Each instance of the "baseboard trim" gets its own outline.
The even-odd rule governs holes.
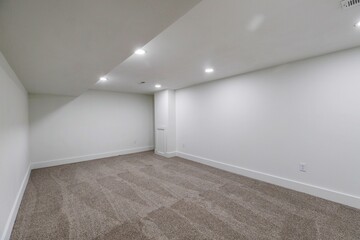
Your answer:
[[[29,166],[24,177],[19,189],[13,205],[7,221],[5,227],[4,231],[1,237],[1,240],[6,240],[10,239],[12,231],[16,218],[22,199],[28,182],[31,170],[30,166]]]
[[[155,151],[156,154],[167,158],[171,158],[177,156],[177,152],[171,152],[165,153],[161,153],[157,151]]]
[[[257,171],[240,167],[197,156],[181,152],[177,152],[176,155],[184,159],[200,163],[224,170],[230,172],[252,178],[273,184],[286,188],[305,193],[318,197],[349,206],[360,209],[360,197],[317,186],[281,177]]]
[[[121,155],[136,153],[153,150],[155,146],[145,146],[147,147],[142,147],[127,149],[97,154],[86,155],[82,156],[67,158],[52,160],[41,162],[33,162],[31,166],[31,169],[36,169],[50,167],[67,164],[75,163],[93,160]]]

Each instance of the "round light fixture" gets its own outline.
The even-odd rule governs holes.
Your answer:
[[[205,73],[213,73],[214,71],[214,69],[212,68],[206,68],[205,71]]]
[[[100,77],[100,79],[99,80],[103,82],[109,80],[105,77]]]
[[[147,53],[146,52],[144,49],[137,49],[135,52],[135,54],[139,55],[143,55]]]
[[[355,26],[355,27],[360,29],[360,21],[359,21],[353,25]]]
[[[156,83],[155,88],[161,88],[162,87],[161,84],[157,84]]]

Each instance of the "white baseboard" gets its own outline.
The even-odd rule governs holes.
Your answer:
[[[127,154],[136,153],[153,150],[155,146],[149,146],[145,147],[142,147],[127,149],[97,154],[93,154],[89,155],[67,158],[52,160],[40,162],[33,162],[31,166],[32,169],[36,169],[55,166],[67,164],[80,162],[93,160],[110,157]]]
[[[277,176],[236,166],[201,157],[181,152],[177,152],[176,155],[179,157],[189,160],[197,162],[217,168],[230,172],[234,173],[259,180],[280,186],[286,188],[305,193],[318,197],[349,206],[360,209],[360,197],[317,186]]]
[[[19,190],[16,197],[7,221],[5,227],[4,231],[1,237],[1,240],[6,240],[10,239],[11,234],[16,218],[21,202],[24,193],[28,182],[31,170],[29,166],[24,177]]]
[[[159,155],[167,158],[171,158],[177,156],[177,152],[173,152],[161,153],[157,151],[154,152]]]

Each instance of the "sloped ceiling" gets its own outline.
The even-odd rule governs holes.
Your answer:
[[[173,24],[144,46],[148,54],[141,56],[133,55],[113,69],[108,75],[109,81],[96,84],[95,89],[129,92],[151,93],[157,90],[153,87],[155,83],[163,84],[163,88],[177,89],[208,81],[219,79],[297,60],[316,56],[344,49],[360,46],[360,29],[353,26],[360,18],[360,6],[354,7],[347,10],[341,9],[340,0],[274,0],[254,1],[232,0],[203,0]],[[213,67],[216,71],[211,74],[204,73],[205,67]],[[144,81],[148,84],[137,84]]]
[[[101,75],[105,74],[129,57],[137,47],[142,47],[197,4],[201,0],[80,0],[0,0],[0,49],[28,91],[32,93],[42,93],[68,95],[78,95],[85,91],[95,83]]]

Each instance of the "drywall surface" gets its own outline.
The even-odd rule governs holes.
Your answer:
[[[176,152],[176,94],[174,90],[167,90],[169,91],[168,96],[168,103],[169,107],[168,118],[168,153]]]
[[[17,204],[21,199],[21,190],[24,180],[28,174],[29,170],[28,151],[28,100],[26,91],[0,51],[0,239],[8,239],[13,223],[14,218],[17,212]]]
[[[156,152],[167,157],[175,156],[176,148],[176,113],[175,90],[163,90],[155,93],[154,100],[155,110],[154,108],[155,116],[155,124]]]
[[[165,90],[164,91],[156,92],[154,95],[154,102],[155,108],[154,106],[155,120],[155,127],[158,128],[163,128],[167,127],[168,123],[169,107],[169,103],[168,98],[169,100],[169,91]]]
[[[87,160],[133,152],[152,149],[154,144],[153,137],[154,125],[153,114],[153,96],[149,95],[119,93],[93,90],[95,91],[89,91],[78,97],[71,97],[51,95],[30,95],[29,101],[30,121],[30,159],[35,166],[47,166],[38,163],[44,162],[55,161],[55,165],[83,160]]]
[[[360,47],[311,59],[296,62],[272,68],[191,87],[176,91],[177,152],[194,159],[205,159],[228,166],[239,167],[249,172],[255,172],[313,186],[354,197],[355,205],[360,206],[360,179],[359,175],[360,159]],[[306,172],[301,172],[299,168],[300,163],[304,163]]]

